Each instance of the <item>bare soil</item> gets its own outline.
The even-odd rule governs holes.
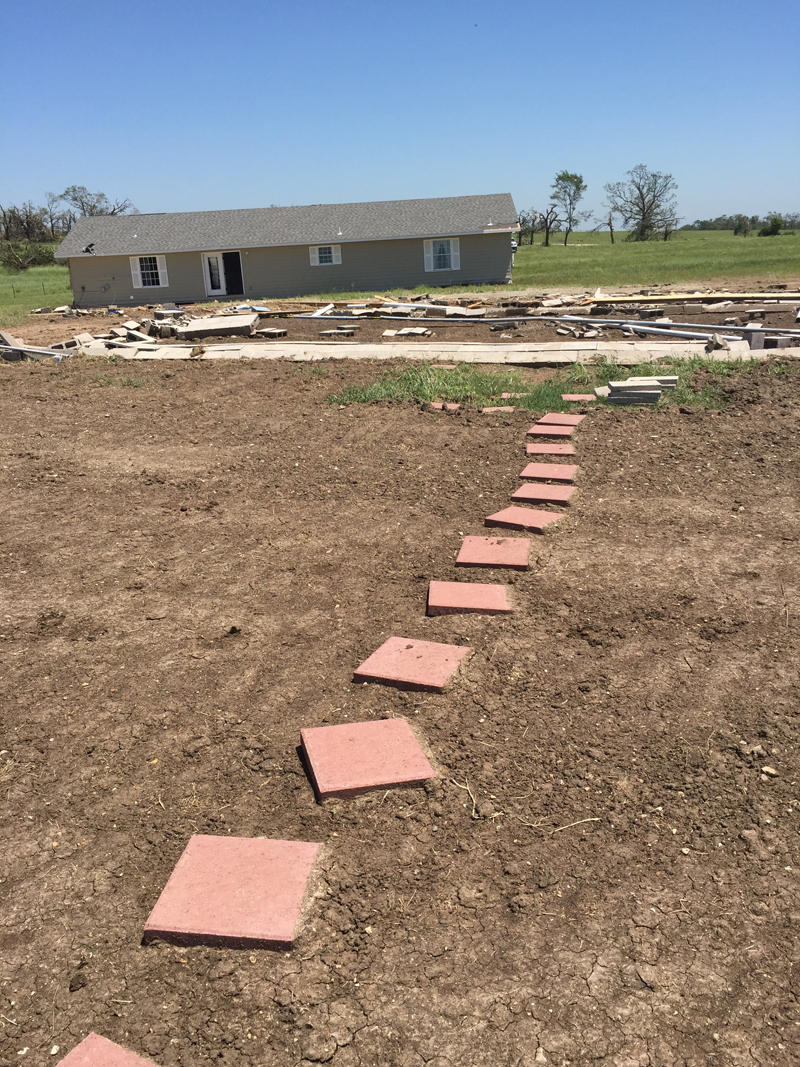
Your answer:
[[[369,366],[214,363],[113,367],[76,361],[0,367],[3,532],[0,540],[3,848],[0,863],[0,1058],[4,1064],[52,1065],[92,1029],[163,1065],[391,1067],[497,1067],[541,1064],[622,1067],[775,1067],[800,1061],[798,855],[798,509],[800,376],[764,365],[732,378],[723,412],[593,410],[578,431],[579,492],[558,527],[534,542],[530,574],[481,571],[476,580],[508,582],[517,609],[513,617],[424,616],[428,579],[469,580],[452,565],[463,534],[482,533],[484,516],[508,503],[525,461],[526,416],[435,415],[410,404],[326,405],[328,393],[381,372]],[[323,858],[294,951],[287,953],[140,945],[143,923],[192,832],[323,841]],[[388,716],[408,717],[442,770],[430,787],[317,805],[296,752],[300,727]],[[471,644],[476,654],[445,696],[351,684],[352,670],[390,634]]]

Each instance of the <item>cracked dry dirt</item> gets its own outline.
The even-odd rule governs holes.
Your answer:
[[[427,581],[470,576],[452,567],[462,534],[481,533],[484,516],[506,504],[524,463],[526,417],[430,416],[411,404],[329,407],[327,393],[380,372],[370,366],[301,367],[252,363],[119,367],[75,362],[2,368],[2,675],[0,919],[0,1052],[2,1062],[42,1067],[67,1053],[91,1028],[165,1067],[209,1062],[260,1067],[323,1063],[341,1067],[517,1067],[537,1064],[672,1067],[766,1067],[799,1061],[798,961],[797,552],[800,377],[759,369],[734,379],[724,413],[593,411],[577,433],[580,491],[557,529],[535,541],[530,575],[480,571],[479,580],[508,581],[518,610],[512,617],[424,617]],[[326,846],[295,948],[289,954],[140,945],[142,925],[191,833],[197,832],[311,839]],[[426,740],[443,773],[431,787],[317,806],[295,751],[301,726],[404,714]],[[390,634],[472,644],[477,651],[451,691],[440,697],[351,684],[351,670]]]

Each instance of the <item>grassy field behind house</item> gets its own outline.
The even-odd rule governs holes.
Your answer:
[[[734,237],[731,231],[681,231],[669,242],[627,243],[621,234],[612,246],[607,233],[574,233],[567,248],[558,234],[549,249],[540,244],[521,246],[516,255],[511,289],[608,288],[618,285],[658,285],[732,279],[751,279],[754,285],[783,281],[800,285],[800,236],[783,235],[775,238]],[[47,266],[16,273],[0,267],[0,327],[20,325],[33,308],[73,302],[67,267]],[[334,291],[314,296],[318,298],[367,298],[371,292]],[[449,294],[464,290],[464,286],[437,289],[429,284],[410,291]],[[269,299],[269,294],[253,293],[248,299]],[[468,291],[497,289],[493,286],[472,287]],[[392,293],[410,292],[397,289]]]

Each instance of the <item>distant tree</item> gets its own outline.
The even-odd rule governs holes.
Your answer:
[[[551,191],[551,199],[560,207],[563,217],[562,221],[565,226],[565,234],[564,245],[566,246],[570,234],[577,223],[590,217],[591,212],[578,212],[578,205],[584,194],[587,187],[581,175],[563,170],[556,175]]]
[[[613,222],[614,210],[609,210],[607,219],[607,223],[610,235],[611,244],[613,245],[615,243],[614,232],[614,220]]]
[[[53,245],[44,243],[3,241],[0,244],[0,265],[18,272],[26,270],[33,266],[49,265],[54,263]]]
[[[555,203],[551,203],[545,212],[538,212],[538,226],[545,236],[544,241],[544,246],[549,248],[550,236],[551,232],[555,232],[559,230],[563,221],[558,214],[558,208]]]
[[[64,201],[77,211],[80,216],[89,216],[137,214],[139,210],[127,199],[111,202],[103,192],[92,193],[84,186],[72,185],[59,195],[59,199]]]
[[[631,227],[627,240],[642,241],[661,239],[667,240],[675,231],[678,221],[675,194],[677,184],[671,175],[649,170],[644,164],[639,164],[627,173],[628,180],[606,184],[605,189],[610,209],[622,218],[624,225]]]
[[[767,237],[780,235],[784,227],[784,220],[782,216],[774,212],[767,215],[764,226],[758,232],[758,237]]]
[[[751,218],[743,214],[739,214],[732,217],[734,236],[740,236],[747,237],[752,229]]]
[[[520,234],[519,243],[524,245],[526,235],[529,239],[529,243],[533,244],[533,223],[537,213],[532,207],[530,210],[520,212],[519,216]]]

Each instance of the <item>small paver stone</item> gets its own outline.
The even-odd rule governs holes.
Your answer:
[[[528,455],[575,455],[575,446],[570,443],[554,442],[540,443],[528,443],[526,446],[526,451]]]
[[[547,526],[562,518],[562,514],[546,511],[510,506],[486,518],[485,525],[509,528],[530,530],[541,534]]]
[[[490,615],[510,613],[511,609],[508,600],[506,586],[498,584],[436,581],[432,580],[429,585],[427,612],[428,616],[471,613]]]
[[[528,570],[529,564],[530,540],[525,538],[507,537],[491,537],[465,536],[455,562],[456,567],[506,568],[518,570]]]
[[[528,430],[528,434],[532,435],[550,437],[567,437],[572,435],[574,427],[565,425],[554,425],[537,423]]]
[[[467,646],[459,646],[391,636],[354,671],[354,680],[360,682],[376,682],[406,689],[441,692],[461,663],[473,650]]]
[[[574,480],[575,475],[578,469],[577,465],[554,463],[544,463],[532,462],[527,465],[520,474],[520,478],[542,479],[546,480],[570,482]]]
[[[320,846],[314,842],[194,835],[187,844],[145,925],[143,942],[158,939],[179,945],[196,944],[219,946],[287,949],[292,946],[308,879]]]
[[[593,394],[562,394],[561,399],[566,402],[575,403],[586,403],[596,401],[597,397]]]
[[[330,797],[349,797],[374,790],[402,786],[419,786],[436,775],[411,728],[404,718],[380,720],[311,728],[301,730],[303,750],[320,800]]]
[[[574,414],[555,412],[544,414],[537,422],[537,425],[555,425],[578,426],[587,416],[580,414]]]
[[[564,505],[569,505],[570,499],[576,490],[574,486],[548,484],[544,483],[526,483],[511,494],[511,500],[530,503],[554,503]]]

